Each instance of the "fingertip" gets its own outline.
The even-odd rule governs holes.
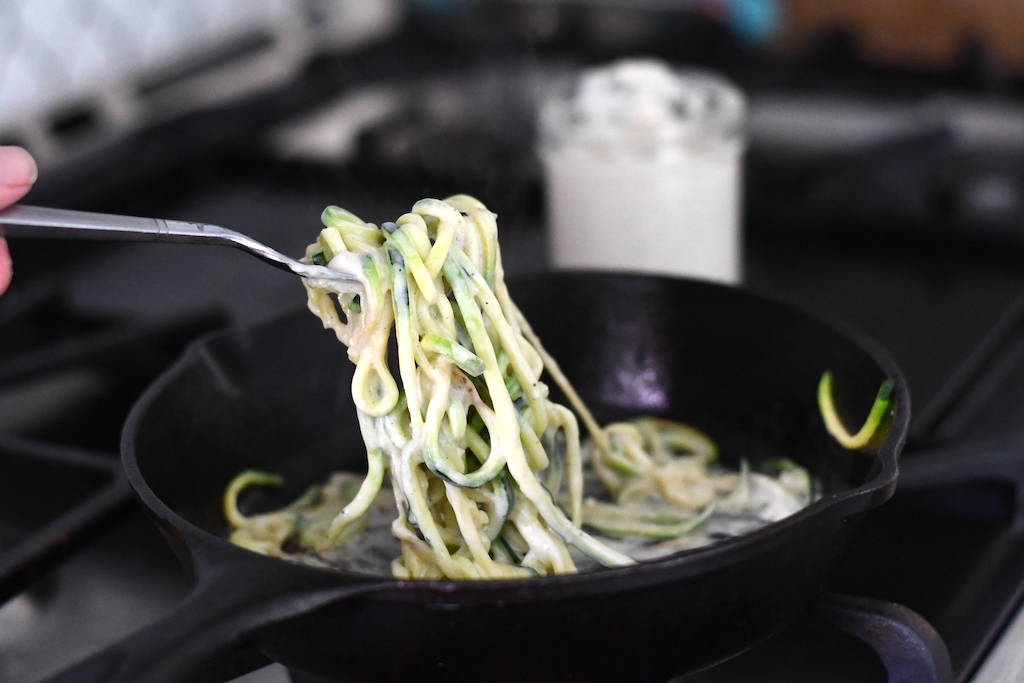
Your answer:
[[[29,152],[19,146],[0,146],[0,188],[9,189],[24,189],[24,193],[38,179],[38,168],[34,159]]]
[[[28,184],[19,186],[7,187],[0,185],[0,209],[8,207],[21,199],[28,193],[32,186]]]
[[[6,291],[11,281],[13,274],[13,266],[7,245],[4,239],[0,236],[0,294]]]

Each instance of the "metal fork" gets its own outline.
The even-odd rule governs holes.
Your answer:
[[[284,255],[246,235],[217,225],[152,218],[124,216],[21,205],[16,205],[0,211],[0,236],[31,238],[58,238],[227,245],[243,250],[272,265],[312,281],[318,286],[335,291],[358,291],[361,287],[359,276],[353,272],[304,263]]]

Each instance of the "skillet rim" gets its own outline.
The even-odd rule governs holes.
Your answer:
[[[511,291],[517,282],[556,278],[600,277],[680,283],[686,287],[728,290],[761,306],[772,306],[796,314],[846,339],[869,357],[894,384],[894,407],[890,430],[874,457],[876,472],[860,485],[825,495],[793,515],[740,536],[633,565],[600,568],[579,573],[526,578],[459,580],[416,579],[410,580],[335,568],[322,568],[268,556],[239,547],[180,516],[149,487],[139,468],[134,441],[147,410],[164,392],[166,388],[191,367],[206,347],[220,339],[248,334],[300,313],[298,308],[246,326],[231,326],[205,334],[190,343],[181,356],[140,395],[127,417],[121,440],[122,463],[133,490],[148,511],[171,527],[183,528],[203,543],[273,571],[283,564],[296,572],[312,572],[309,576],[364,582],[415,596],[450,596],[454,593],[480,598],[497,591],[507,600],[510,594],[524,600],[543,598],[549,592],[578,594],[605,590],[610,582],[618,590],[676,580],[688,576],[702,574],[761,553],[761,546],[777,547],[780,538],[867,511],[884,503],[895,491],[898,473],[898,457],[906,441],[910,417],[910,395],[904,376],[888,353],[868,335],[846,322],[770,294],[757,293],[743,288],[690,278],[594,270],[564,270],[520,276],[507,280]],[[205,559],[192,552],[194,548],[186,533],[185,544],[189,549],[197,576]]]

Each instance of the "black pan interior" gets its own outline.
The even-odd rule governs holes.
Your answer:
[[[826,494],[864,485],[876,460],[862,454],[846,452],[826,435],[815,404],[815,390],[822,371],[833,370],[839,410],[853,427],[865,416],[880,382],[899,373],[887,359],[860,341],[803,313],[735,289],[691,281],[608,274],[554,274],[509,284],[514,299],[601,422],[638,414],[666,415],[704,429],[719,442],[724,462],[734,465],[746,458],[754,465],[764,458],[786,456],[810,468]],[[200,345],[160,390],[135,429],[141,476],[161,501],[195,525],[221,536],[225,530],[218,502],[225,485],[241,470],[251,468],[273,471],[287,478],[283,491],[254,493],[244,501],[253,510],[282,504],[334,469],[364,470],[364,453],[349,395],[351,370],[344,347],[307,311],[298,312],[251,330],[236,331]],[[905,425],[905,405],[896,419]]]

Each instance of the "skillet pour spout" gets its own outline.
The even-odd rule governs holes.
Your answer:
[[[279,505],[337,469],[365,470],[365,455],[350,397],[351,368],[342,345],[309,314],[301,311],[252,329],[233,330],[199,343],[143,396],[128,419],[123,445],[124,464],[133,487],[197,582],[180,611],[133,639],[130,662],[121,646],[54,681],[183,681],[207,659],[243,640],[255,642],[272,659],[327,681],[565,681],[658,683],[715,664],[770,636],[797,616],[818,596],[857,516],[884,502],[896,488],[897,462],[909,422],[909,396],[896,364],[868,340],[802,311],[739,289],[688,280],[598,273],[559,273],[509,283],[512,296],[600,422],[649,413],[691,423],[716,439],[725,465],[787,457],[810,469],[822,496],[808,508],[751,533],[634,566],[561,576],[501,581],[409,581],[302,565],[253,553],[228,544],[219,503],[228,481],[244,468],[276,472],[287,480],[285,489],[256,503],[266,509]],[[883,379],[894,380],[894,402],[887,435],[870,453],[847,451],[827,435],[814,398],[818,380],[826,369],[833,372],[837,410],[851,426],[863,420]],[[168,636],[182,649],[168,649]]]

